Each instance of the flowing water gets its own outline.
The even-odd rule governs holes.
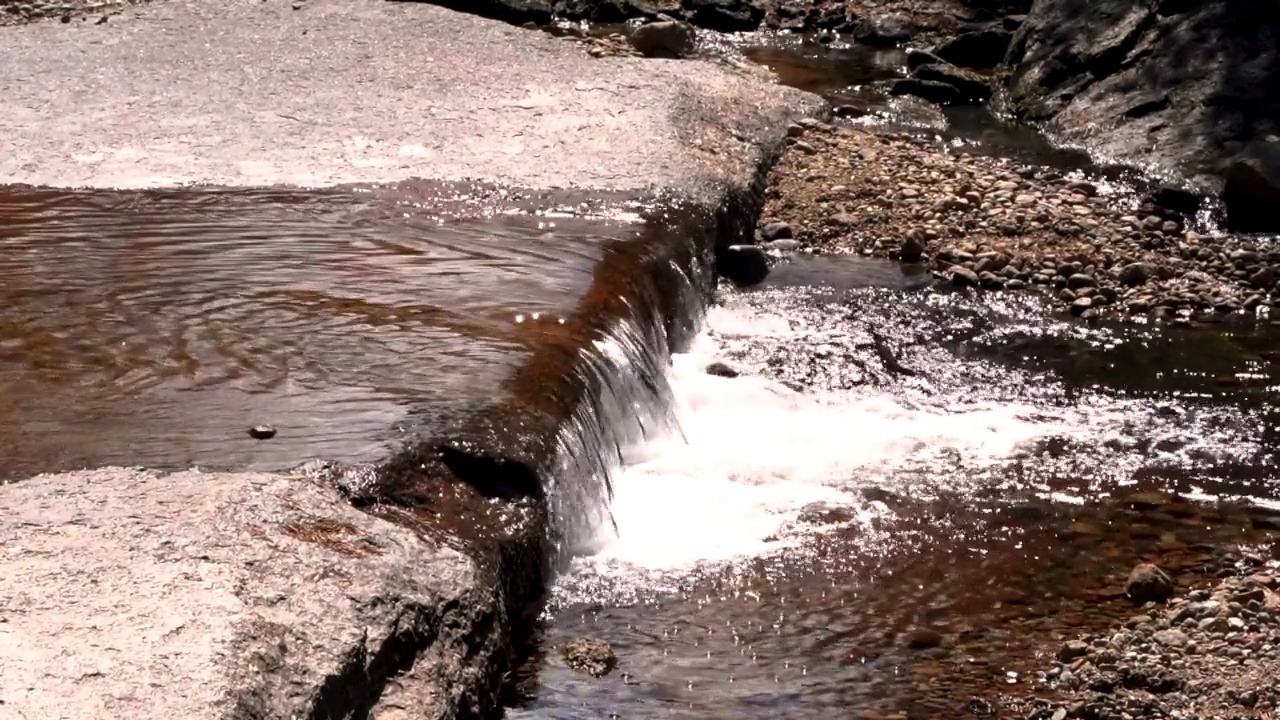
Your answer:
[[[951,718],[986,714],[1006,691],[1023,692],[1061,642],[1086,628],[1101,629],[1131,612],[1120,588],[1133,563],[1156,559],[1182,583],[1196,582],[1230,561],[1223,547],[1276,553],[1280,522],[1280,439],[1276,435],[1280,332],[1266,317],[1241,317],[1213,329],[1083,324],[1061,316],[1031,294],[972,294],[933,286],[930,278],[893,264],[849,258],[796,258],[777,267],[764,288],[723,294],[690,349],[674,356],[665,378],[673,393],[668,432],[624,448],[609,478],[613,491],[608,515],[552,590],[541,626],[539,647],[521,671],[509,718]],[[905,74],[905,54],[784,36],[737,42],[744,55],[774,70],[781,81],[869,113],[856,121],[913,127],[886,94],[884,82]],[[1056,148],[1032,129],[1011,124],[981,108],[947,108],[941,140],[1030,162],[1131,181],[1132,172],[1095,166],[1084,153]],[[599,680],[572,673],[556,649],[581,635],[608,641],[619,657],[616,672]]]
[[[812,258],[781,266],[763,290],[724,296],[691,349],[675,356],[669,372],[677,431],[630,448],[614,478],[613,526],[601,525],[594,554],[580,558],[554,588],[543,629],[543,653],[529,664],[525,697],[509,712],[514,718],[683,717],[874,717],[873,712],[905,712],[910,717],[957,717],[1030,676],[1044,641],[1122,613],[1117,590],[1132,563],[1154,554],[1176,571],[1205,564],[1204,542],[1259,541],[1279,517],[1269,509],[1218,507],[1208,498],[1277,498],[1276,370],[1255,351],[1280,347],[1280,336],[1266,323],[1249,322],[1227,331],[1085,326],[1053,315],[1029,295],[974,295],[935,288],[893,265],[849,258]],[[617,673],[599,681],[575,676],[556,655],[554,646],[582,635],[608,640],[620,657]],[[706,372],[717,361],[743,373],[731,379]],[[1243,382],[1227,387],[1216,380],[1229,373]]]
[[[445,220],[429,209],[440,188],[404,187],[337,192],[235,191],[101,192],[0,188],[0,447],[0,482],[42,472],[112,464],[281,470],[318,457],[359,463],[381,460],[403,440],[450,426],[460,415],[503,397],[506,378],[527,358],[532,345],[522,319],[560,317],[572,311],[589,285],[606,244],[637,233],[628,223],[502,214],[474,220]],[[253,440],[245,430],[256,424],[272,424],[279,434],[269,441]]]

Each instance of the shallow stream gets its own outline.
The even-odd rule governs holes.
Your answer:
[[[796,257],[778,266],[762,288],[722,294],[691,349],[674,357],[668,378],[674,394],[673,430],[627,449],[613,476],[612,524],[602,523],[590,553],[556,581],[542,622],[539,648],[523,667],[509,718],[953,718],[988,714],[1006,691],[1026,695],[1062,641],[1131,613],[1121,589],[1136,562],[1158,560],[1183,583],[1198,582],[1232,559],[1222,548],[1275,552],[1280,519],[1276,396],[1280,331],[1266,316],[1239,316],[1214,328],[1080,323],[1059,314],[1033,294],[978,294],[933,286],[930,278],[894,264],[846,257]],[[744,55],[773,69],[781,80],[867,113],[856,120],[931,131],[899,110],[875,83],[904,74],[905,54],[782,36],[740,43]],[[986,152],[1122,181],[1134,173],[1093,165],[1085,153],[1058,149],[1031,128],[1018,127],[979,108],[949,109],[938,139]],[[618,668],[602,680],[572,673],[556,648],[580,636],[607,641],[618,655]]]

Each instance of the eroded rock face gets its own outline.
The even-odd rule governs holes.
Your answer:
[[[1142,163],[1195,176],[1206,187],[1216,186],[1221,173],[1245,148],[1278,132],[1280,120],[1280,14],[1272,3],[1123,0],[1037,0],[1015,37],[1005,62],[1012,71],[1007,99],[1016,116],[1045,122],[1071,140],[1083,142],[1119,160]]]
[[[298,476],[186,472],[168,475],[122,468],[35,478],[0,487],[5,512],[0,523],[0,605],[0,692],[6,717],[46,717],[219,720],[231,717],[349,717],[394,706],[420,719],[467,716],[492,709],[506,646],[495,592],[484,589],[473,562],[454,549],[432,544],[414,532],[350,507],[334,490]]]

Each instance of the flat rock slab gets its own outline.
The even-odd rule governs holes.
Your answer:
[[[492,597],[477,590],[475,566],[459,552],[430,544],[411,531],[349,507],[327,489],[302,478],[261,474],[157,474],[123,468],[43,477],[1,487],[5,507],[0,526],[0,716],[33,719],[154,719],[349,717],[380,702],[388,710],[398,702],[413,709],[413,717],[448,717],[466,702],[476,674],[498,640],[483,630],[497,610]],[[432,675],[415,681],[413,672],[401,674],[390,688],[387,680],[430,645]]]
[[[445,180],[479,179],[528,187],[695,190],[709,178],[742,178],[764,139],[789,118],[817,109],[817,98],[771,84],[758,73],[700,62],[590,57],[578,46],[548,35],[423,4],[344,0],[287,0],[165,0],[132,8],[102,24],[49,22],[0,29],[0,183],[137,188],[186,184],[319,186],[425,178]]]

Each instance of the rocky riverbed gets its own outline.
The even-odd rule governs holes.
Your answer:
[[[107,22],[110,16],[128,6],[138,4],[146,0],[0,0],[0,26],[18,24],[53,18],[61,18],[63,22],[94,20],[99,23]]]
[[[1009,710],[1035,720],[1062,720],[1066,718],[1274,718],[1279,697],[1274,679],[1280,675],[1280,576],[1276,576],[1277,564],[1249,551],[1229,557],[1218,573],[1226,576],[1218,582],[1177,594],[1165,605],[1163,595],[1175,592],[1169,577],[1151,564],[1136,567],[1130,585],[1140,578],[1150,581],[1146,589],[1162,591],[1114,629],[1066,641],[1057,652],[1056,663],[1038,674],[1038,686],[1053,693],[1053,699],[1012,699]]]
[[[759,237],[766,247],[785,252],[855,253],[922,264],[949,283],[1000,290],[1044,289],[1074,314],[1084,317],[1121,314],[1212,320],[1215,315],[1241,310],[1252,311],[1280,303],[1280,255],[1266,239],[1221,233],[1205,220],[1198,197],[1171,187],[1151,187],[1138,192],[1127,182],[1112,182],[982,154],[929,137],[846,123],[835,125],[811,120],[792,126],[789,150],[773,171]]]

